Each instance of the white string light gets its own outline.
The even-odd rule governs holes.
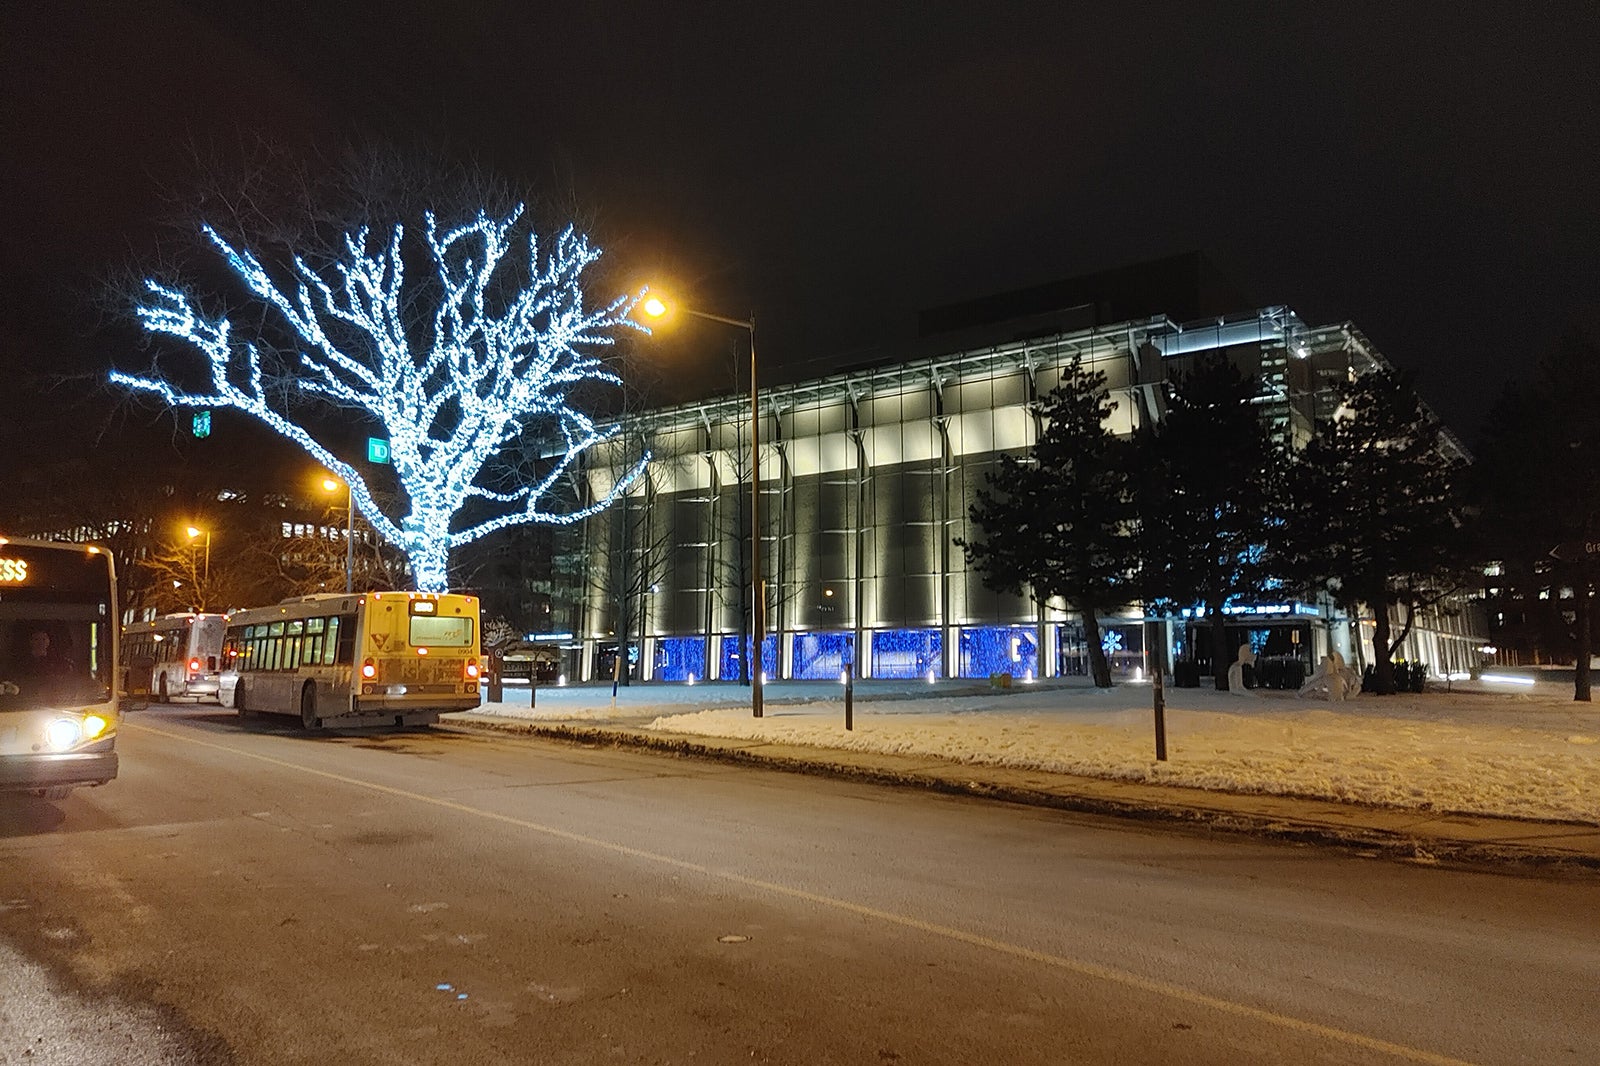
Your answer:
[[[560,513],[543,510],[539,502],[585,451],[616,434],[566,403],[568,390],[584,381],[621,382],[586,350],[614,343],[610,331],[620,327],[649,331],[628,316],[640,295],[618,297],[599,310],[585,311],[582,274],[602,253],[569,226],[542,258],[536,234],[528,236],[527,278],[514,294],[494,290],[512,247],[509,237],[523,214],[520,205],[502,220],[480,212],[474,221],[441,233],[431,212],[425,216],[425,238],[441,287],[426,351],[413,348],[421,331],[408,327],[404,300],[403,227],[396,223],[386,245],[371,252],[369,230],[346,234],[333,285],[296,255],[294,293],[279,286],[249,249],[236,249],[209,225],[203,229],[251,293],[273,307],[304,346],[293,386],[337,406],[364,409],[386,429],[394,469],[412,507],[398,524],[382,513],[361,474],[276,406],[263,384],[262,358],[256,344],[236,342],[227,317],[206,318],[186,293],[148,280],[152,301],[136,310],[147,331],[181,338],[210,360],[210,391],[185,391],[161,377],[111,373],[113,382],[157,395],[173,408],[236,408],[258,418],[301,447],[350,486],[353,500],[378,533],[405,552],[419,591],[444,591],[451,551],[507,526],[536,523],[569,525],[604,509],[631,486],[651,459],[648,453],[591,506]],[[504,492],[477,483],[488,464],[535,419],[551,421],[564,444],[538,480]],[[459,529],[450,528],[469,499],[506,505],[504,512]],[[359,337],[359,347],[334,338]]]

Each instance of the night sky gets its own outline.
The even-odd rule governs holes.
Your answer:
[[[147,249],[162,190],[182,185],[191,144],[263,136],[307,154],[333,152],[358,134],[447,145],[535,190],[577,197],[621,275],[670,279],[697,307],[761,321],[763,376],[776,380],[913,336],[919,309],[1193,249],[1204,250],[1257,305],[1287,303],[1314,324],[1353,319],[1395,364],[1419,371],[1424,395],[1469,441],[1503,380],[1521,374],[1571,324],[1591,328],[1600,309],[1600,82],[1594,75],[1600,4],[1207,4],[537,3],[488,0],[216,4],[6,4],[2,15],[0,341],[5,367],[99,368],[115,358],[80,299],[97,273]],[[707,332],[704,349],[730,347],[732,339]]]

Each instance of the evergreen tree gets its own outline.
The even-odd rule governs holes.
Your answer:
[[[1234,367],[1224,354],[1214,351],[1198,358],[1191,370],[1175,381],[1166,417],[1140,436],[1142,480],[1140,508],[1147,600],[1170,609],[1202,605],[1210,627],[1214,679],[1217,690],[1226,690],[1233,649],[1227,648],[1225,607],[1240,596],[1255,596],[1273,580],[1269,565],[1279,518],[1275,508],[1281,494],[1276,487],[1285,462],[1259,416],[1256,404],[1260,391],[1258,380]]]
[[[982,531],[982,540],[959,542],[970,565],[979,570],[989,588],[1016,593],[1026,586],[1039,604],[1057,596],[1082,616],[1094,685],[1110,688],[1111,676],[1100,635],[1098,616],[1129,601],[1138,562],[1130,442],[1115,436],[1105,422],[1117,405],[1108,399],[1104,373],[1088,371],[1075,359],[1040,408],[1044,424],[1038,441],[1024,457],[1005,455],[970,509],[971,519]]]
[[[1527,602],[1547,609],[1576,665],[1574,700],[1588,702],[1591,698],[1592,623],[1597,582],[1596,565],[1586,552],[1551,552],[1561,546],[1600,540],[1600,344],[1576,331],[1568,333],[1556,348],[1539,361],[1534,382],[1526,388],[1508,386],[1491,414],[1476,472],[1476,496],[1481,508],[1482,551],[1503,563],[1505,585]]]
[[[1465,545],[1456,490],[1461,464],[1441,444],[1441,427],[1417,393],[1409,375],[1376,369],[1345,385],[1338,410],[1331,419],[1320,421],[1313,439],[1296,459],[1295,504],[1288,521],[1297,572],[1308,583],[1325,588],[1354,616],[1363,606],[1374,615],[1374,690],[1381,695],[1396,691],[1391,657],[1409,633],[1417,612],[1457,591],[1465,575]],[[1399,635],[1392,635],[1390,610],[1400,607],[1406,619]]]

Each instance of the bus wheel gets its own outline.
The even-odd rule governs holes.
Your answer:
[[[239,718],[244,719],[249,717],[251,712],[247,711],[244,686],[242,680],[236,684],[233,699],[233,706]]]
[[[158,702],[165,703],[169,703],[169,692],[167,676],[164,673],[159,680],[158,689]]]
[[[315,684],[309,681],[303,688],[301,699],[301,719],[302,727],[308,731],[317,729],[321,723],[317,715]]]

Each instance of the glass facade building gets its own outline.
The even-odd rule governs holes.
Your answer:
[[[967,513],[1000,455],[1028,450],[1040,430],[1039,404],[1074,357],[1105,374],[1120,434],[1164,415],[1167,381],[1201,353],[1220,349],[1260,381],[1259,413],[1283,440],[1303,444],[1337,383],[1384,361],[1352,325],[1309,327],[1284,306],[1249,313],[1181,323],[1160,316],[948,351],[790,384],[763,385],[760,396],[762,493],[760,536],[768,634],[761,661],[768,678],[986,678],[1001,672],[1022,680],[1083,673],[1086,668],[1081,624],[1066,609],[990,590],[966,564],[958,540],[975,536]],[[639,680],[746,679],[750,668],[749,397],[741,394],[644,411],[587,466],[585,491],[598,497],[645,447],[653,458],[624,501],[585,522],[578,533],[586,573],[612,575],[574,595],[575,678],[594,678],[621,627],[642,653],[629,658]],[[1361,634],[1326,605],[1261,603],[1242,607],[1241,632],[1268,652],[1285,650],[1310,664],[1332,647],[1362,662]],[[1099,622],[1118,677],[1147,669],[1144,613],[1134,605]],[[1459,635],[1419,631],[1437,670],[1465,669],[1480,640],[1469,623]],[[1169,656],[1192,654],[1190,625],[1181,618],[1160,623]]]

